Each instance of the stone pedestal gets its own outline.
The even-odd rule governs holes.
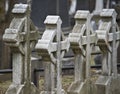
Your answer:
[[[120,32],[118,26],[117,28],[116,17],[117,16],[115,10],[113,9],[103,9],[101,13],[100,14],[102,23],[100,25],[98,29],[99,30],[96,30],[98,38],[97,44],[100,48],[103,56],[102,63],[102,75],[99,76],[95,84],[96,86],[96,94],[118,94],[120,93],[120,89],[118,88],[120,83],[120,77],[117,71],[117,48],[119,43],[120,35],[119,37]]]
[[[120,88],[119,90],[120,84],[119,85],[120,82],[120,76],[117,77],[117,78],[110,76],[101,76],[97,79],[96,84],[96,89],[97,93],[95,94],[120,94]]]

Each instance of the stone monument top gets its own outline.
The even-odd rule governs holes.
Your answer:
[[[12,12],[13,13],[17,14],[15,13],[22,13],[20,14],[26,13],[27,9],[28,9],[28,5],[26,4],[15,4],[13,9]]]

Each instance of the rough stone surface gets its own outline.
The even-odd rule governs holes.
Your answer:
[[[48,94],[48,93],[52,94],[56,93],[54,94],[64,94],[66,93],[62,93],[61,75],[62,59],[65,53],[65,51],[69,49],[69,43],[67,38],[66,40],[63,36],[61,29],[61,24],[62,22],[59,16],[47,16],[45,21],[44,22],[46,25],[46,29],[43,34],[41,39],[39,40],[38,41],[38,42],[35,48],[38,53],[38,55],[42,56],[43,61],[45,61],[45,87],[45,91],[42,92],[42,94]]]
[[[100,48],[102,52],[103,57],[102,62],[102,74],[97,80],[95,84],[96,84],[96,94],[119,94],[120,92],[120,90],[117,88],[120,81],[119,76],[117,72],[117,49],[119,42],[120,38],[119,34],[120,36],[119,28],[117,27],[116,20],[116,15],[117,17],[115,10],[113,9],[103,9],[100,15],[101,17],[102,22],[99,27],[98,30],[96,30],[98,38],[97,44]],[[115,83],[118,82],[118,84]]]
[[[92,30],[90,27],[90,22],[91,16],[89,12],[90,11],[82,11],[80,10],[76,12],[75,19],[76,19],[76,23],[73,29],[72,33],[70,33],[68,38],[70,42],[70,46],[72,49],[75,55],[75,80],[68,89],[68,94],[81,94],[86,93],[84,94],[89,94],[90,90],[90,82],[89,84],[90,76],[90,62],[92,49],[92,45],[95,44],[96,39],[96,35]]]
[[[37,30],[33,24],[29,17],[29,6],[26,4],[16,4],[13,9],[14,18],[13,19],[10,24],[9,28],[6,29],[4,34],[3,37],[4,42],[9,46],[11,50],[13,55],[12,57],[13,69],[12,84],[11,84],[6,92],[6,94],[38,94],[38,90],[37,89],[31,81],[31,50],[33,49],[38,38],[38,34]]]

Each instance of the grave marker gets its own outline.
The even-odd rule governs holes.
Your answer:
[[[5,42],[10,48],[13,55],[12,61],[13,65],[13,76],[12,83],[8,89],[6,93],[7,94],[38,94],[38,90],[37,89],[31,81],[31,51],[34,47],[37,41],[38,37],[38,32],[35,27],[32,23],[32,22],[29,17],[30,12],[29,5],[27,4],[15,4],[14,8],[13,8],[12,12],[14,15],[14,17],[11,23],[10,24],[9,29],[8,27],[5,31],[5,34],[3,35],[3,39]]]
[[[102,22],[101,23],[98,29],[99,30],[96,30],[98,38],[97,44],[100,48],[102,52],[103,56],[102,65],[102,74],[97,80],[95,84],[96,84],[97,88],[97,94],[119,94],[120,92],[119,88],[120,78],[119,74],[117,72],[117,49],[119,42],[120,38],[120,34],[119,29],[116,22],[116,17],[117,15],[114,9],[103,9],[100,15],[101,17]],[[99,89],[100,88],[102,89]]]
[[[75,80],[71,85],[68,90],[68,94],[82,94],[86,93],[84,94],[89,94],[90,86],[90,63],[92,48],[93,44],[95,44],[96,38],[96,34],[91,30],[90,25],[91,16],[89,12],[90,11],[83,11],[79,10],[79,12],[78,10],[75,16],[76,22],[76,23],[73,29],[72,33],[69,34],[69,39],[71,47],[75,55]]]
[[[65,93],[63,89],[62,90],[61,77],[62,60],[63,55],[64,57],[65,51],[69,49],[69,43],[67,39],[64,39],[61,29],[61,26],[62,22],[59,16],[47,16],[45,22],[44,22],[46,25],[46,29],[43,34],[41,39],[38,42],[36,46],[36,50],[40,56],[42,56],[43,61],[45,61],[45,91],[41,92],[41,94],[55,94],[53,93],[59,94],[63,94]]]

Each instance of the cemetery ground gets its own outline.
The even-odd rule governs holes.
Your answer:
[[[67,90],[70,85],[74,80],[74,75],[72,74],[68,75],[63,75],[62,78],[62,84],[65,91],[67,91]],[[6,80],[8,81],[0,81],[0,94],[5,94],[6,90],[7,90],[11,83],[11,80]],[[94,82],[97,80],[100,70],[92,69],[91,70],[91,76],[92,76],[91,80]],[[39,89],[40,91],[44,90],[44,77],[40,77],[39,84]],[[98,73],[98,71],[99,71],[99,72]]]

